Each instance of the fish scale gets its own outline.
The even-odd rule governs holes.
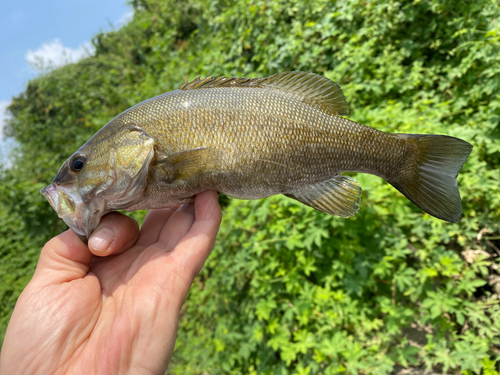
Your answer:
[[[347,217],[354,215],[358,209],[362,190],[355,180],[339,173],[358,172],[374,174],[385,179],[426,212],[447,221],[459,221],[461,214],[461,202],[455,178],[471,151],[471,145],[457,138],[435,135],[390,134],[362,125],[343,117],[348,114],[348,105],[339,86],[327,78],[308,72],[285,72],[270,77],[257,79],[213,77],[186,83],[179,89],[142,102],[119,115],[100,130],[65,163],[51,185],[50,193],[45,194],[55,209],[62,198],[82,200],[83,219],[63,213],[66,223],[83,222],[83,227],[74,230],[89,235],[98,222],[93,218],[115,209],[135,210],[174,206],[193,199],[194,195],[204,190],[213,189],[236,198],[256,199],[281,193],[326,213]],[[85,159],[84,169],[76,171],[72,168],[75,158]]]
[[[324,170],[326,175],[345,170],[353,170],[374,158],[374,154],[369,152],[372,144],[379,142],[389,142],[392,135],[377,131],[378,139],[371,139],[375,131],[344,118],[328,117],[316,109],[301,105],[294,112],[293,107],[302,103],[290,100],[280,102],[275,100],[280,111],[268,111],[261,103],[271,102],[276,95],[272,92],[263,92],[253,96],[252,89],[229,89],[236,92],[212,92],[208,89],[183,95],[158,99],[150,105],[162,109],[152,111],[141,121],[134,120],[161,144],[161,150],[173,153],[196,147],[229,147],[227,157],[232,165],[246,155],[247,145],[258,148],[259,154],[271,161],[281,158],[302,166],[307,170],[311,167],[318,170]],[[349,156],[353,146],[347,141],[357,133],[355,127],[359,127],[358,133],[365,131],[366,144],[360,142],[359,155],[368,155],[368,160],[354,159]],[[178,108],[186,101],[190,101],[190,106],[184,111]],[[279,148],[275,147],[276,140],[284,139]],[[292,120],[286,120],[286,113],[293,114]],[[260,108],[259,115],[247,115]],[[304,155],[299,154],[304,147],[309,152]],[[398,150],[391,152],[396,160]],[[158,123],[156,116],[166,119]],[[170,116],[171,111],[176,115]],[[377,166],[371,165],[372,170]]]

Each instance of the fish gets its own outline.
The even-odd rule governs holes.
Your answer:
[[[386,133],[348,119],[349,106],[339,85],[326,77],[310,72],[293,71],[279,73],[265,78],[209,77],[184,83],[179,89],[146,100],[128,109],[111,120],[65,161],[51,184],[40,190],[58,215],[85,242],[96,228],[104,214],[119,209],[129,211],[179,206],[190,201],[201,191],[212,190],[238,199],[258,199],[281,194],[327,214],[348,218],[355,215],[359,208],[362,192],[361,184],[343,172],[367,173],[383,178],[422,210],[433,216],[448,222],[459,222],[462,215],[462,205],[456,177],[473,149],[472,145],[464,140],[444,135]]]

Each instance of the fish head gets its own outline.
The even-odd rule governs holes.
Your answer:
[[[69,158],[65,162],[50,185],[42,189],[41,191],[58,215],[82,240],[86,241],[99,224],[101,217],[108,212],[118,209],[123,209],[139,199],[147,184],[147,177],[150,164],[154,157],[155,149],[155,140],[139,127],[132,125],[123,128],[116,132],[110,132],[103,134],[98,133]]]

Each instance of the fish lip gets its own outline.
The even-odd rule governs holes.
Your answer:
[[[83,212],[84,204],[76,184],[64,185],[53,183],[41,189],[40,192],[45,197],[61,219],[79,236],[85,238],[87,237],[83,217]],[[61,205],[63,204],[62,199],[73,204],[74,208],[72,212],[63,212]]]
[[[54,210],[57,210],[57,195],[52,190],[56,188],[51,184],[41,189],[40,192],[47,200]]]

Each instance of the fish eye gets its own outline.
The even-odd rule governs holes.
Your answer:
[[[85,165],[86,157],[85,155],[79,154],[72,158],[72,159],[70,162],[70,169],[75,172],[79,172],[84,166]]]

